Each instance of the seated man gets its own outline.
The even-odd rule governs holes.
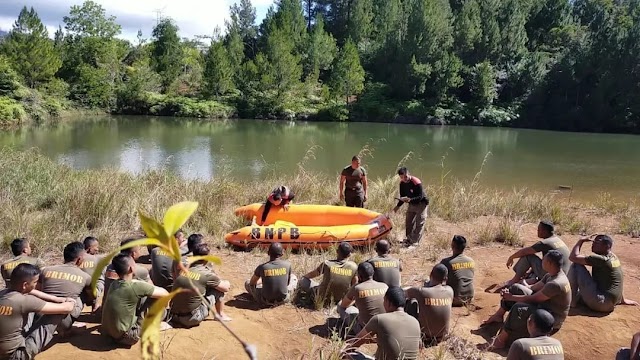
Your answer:
[[[330,304],[334,304],[342,299],[352,285],[357,284],[357,277],[356,273],[357,265],[353,262],[348,260],[352,252],[352,246],[347,242],[341,242],[337,249],[337,260],[327,260],[322,263],[314,270],[305,275],[300,281],[300,287],[302,291],[310,294],[313,300],[316,305],[326,306]],[[323,274],[323,281],[319,284],[311,280]]]
[[[174,236],[178,244],[184,244],[186,247],[186,242],[184,230],[180,229],[174,234]],[[155,245],[147,245],[147,248],[149,256],[151,256],[152,252],[153,249],[158,247]],[[182,256],[183,255],[187,254],[187,249],[181,245],[180,248]]]
[[[542,266],[542,259],[535,254],[541,251],[543,258],[549,250],[558,250],[563,256],[563,270],[565,274],[568,274],[570,264],[569,259],[569,250],[565,243],[560,238],[554,234],[554,227],[552,223],[548,221],[541,221],[538,226],[537,232],[537,236],[542,239],[531,246],[520,249],[508,258],[507,265],[509,268],[513,265],[514,259],[519,259],[513,268],[515,273],[513,278],[503,284],[503,289],[517,283],[525,277],[530,269],[537,280],[529,281],[529,284],[541,279],[546,274]]]
[[[45,264],[39,259],[30,256],[32,252],[29,241],[23,238],[17,238],[12,241],[10,246],[14,257],[0,265],[0,272],[5,282],[6,287],[10,288],[10,281],[12,270],[22,263],[28,263],[36,266],[41,269]]]
[[[505,313],[509,310],[509,314],[500,332],[491,346],[496,349],[504,348],[511,341],[528,336],[526,323],[529,316],[539,308],[549,311],[554,317],[553,333],[558,331],[568,315],[571,298],[571,291],[569,282],[562,268],[563,254],[556,250],[550,250],[543,259],[543,266],[546,274],[540,281],[529,287],[526,283],[513,285],[508,289],[504,289],[501,293],[502,297],[501,308],[487,320],[483,322],[483,326],[493,322],[501,322]]]
[[[357,269],[359,282],[356,286],[351,287],[338,306],[337,310],[344,324],[354,333],[358,333],[367,323],[374,316],[385,312],[384,305],[384,295],[389,287],[384,283],[373,280],[374,270],[370,262],[362,262]],[[353,305],[355,301],[355,308]]]
[[[83,242],[85,253],[82,264],[78,267],[91,277],[92,277],[98,263],[103,257],[98,256],[99,246],[98,240],[92,236],[84,238]],[[103,271],[96,285],[97,290],[97,294],[96,298],[93,298],[92,292],[81,294],[81,299],[83,303],[92,307],[92,312],[95,313],[100,306],[104,294],[105,270],[104,268]]]
[[[133,345],[140,340],[143,315],[145,311],[150,305],[150,299],[156,299],[168,295],[166,290],[143,281],[133,279],[136,265],[132,257],[127,254],[121,253],[113,258],[111,265],[114,271],[118,274],[119,278],[111,283],[103,305],[102,318],[102,333],[118,343],[129,346]]]
[[[401,277],[402,267],[399,260],[390,256],[390,244],[388,240],[382,239],[377,241],[375,247],[377,254],[377,256],[368,260],[366,260],[374,266],[374,272],[373,279],[376,281],[382,282],[390,286],[400,286],[401,282]]]
[[[592,247],[593,254],[588,256],[580,255],[581,248],[584,243],[592,241],[590,238],[583,238],[576,243],[571,252],[570,259],[573,263],[570,268],[569,277],[572,293],[572,307],[576,307],[580,301],[593,311],[607,313],[612,312],[616,305],[638,305],[635,301],[625,299],[623,295],[623,271],[618,257],[611,251],[613,244],[613,239],[606,235],[597,235],[593,240]],[[585,265],[592,266],[592,274],[588,271]]]
[[[32,359],[52,340],[55,329],[62,317],[70,313],[75,307],[75,300],[59,298],[34,290],[39,280],[40,272],[37,266],[27,263],[21,263],[12,269],[10,287],[0,291],[0,354],[0,358],[13,360]],[[44,315],[58,315],[55,317],[43,316],[25,331],[25,320],[33,313]]]
[[[420,324],[423,343],[428,346],[438,344],[449,332],[449,326],[454,293],[452,288],[446,284],[448,271],[444,265],[438,264],[431,270],[429,282],[424,287],[420,288],[414,287],[410,288],[405,291],[406,296],[409,301],[406,307],[407,313],[418,319]]]
[[[293,292],[297,286],[298,281],[296,275],[291,273],[291,262],[281,259],[284,253],[282,245],[277,242],[273,242],[268,249],[269,261],[258,266],[255,270],[251,279],[245,282],[245,288],[254,300],[264,306],[270,306],[279,305],[286,302],[290,302],[292,297]]]
[[[631,344],[630,348],[621,348],[618,352],[616,356],[616,360],[635,360],[640,359],[640,332],[637,332],[632,338]]]
[[[81,297],[93,300],[91,289],[91,277],[79,267],[83,262],[85,253],[84,244],[76,241],[66,245],[63,251],[64,265],[49,266],[42,269],[41,282],[40,290],[50,295],[62,298],[70,298],[75,300],[75,306],[71,314],[65,317],[57,328],[58,332],[63,335],[70,330],[73,323],[80,315],[84,307]]]
[[[404,312],[404,306],[406,301],[404,291],[399,287],[389,287],[384,297],[384,305],[386,313],[375,315],[355,337],[347,342],[347,349],[356,348],[366,343],[377,342],[378,346],[375,357],[368,356],[358,351],[349,352],[347,355],[352,359],[357,360],[378,359],[382,360],[393,359],[414,360],[418,358],[420,343],[420,325],[417,319]]]
[[[206,267],[207,261],[203,260],[194,262],[189,268],[188,272],[181,271],[174,284],[174,289],[186,289],[191,291],[177,294],[172,301],[170,311],[172,315],[172,321],[174,325],[187,328],[198,326],[209,314],[211,305],[215,303],[216,315],[216,319],[223,321],[230,321],[231,319],[223,311],[223,301],[224,296],[230,289],[230,281],[222,280],[210,269]],[[199,243],[193,251],[194,256],[206,256],[210,254],[210,249],[206,243]],[[204,296],[206,301],[202,301],[201,295]]]
[[[558,340],[550,337],[555,321],[552,315],[547,311],[542,309],[538,309],[531,314],[527,321],[527,326],[529,337],[516,340],[510,347],[506,360],[564,360],[564,353],[562,345]]]
[[[471,258],[463,254],[466,247],[467,241],[465,237],[459,235],[455,235],[452,240],[451,247],[453,255],[442,260],[441,263],[447,267],[448,273],[447,284],[453,289],[454,293],[453,306],[462,306],[469,303],[474,298],[474,287],[473,283],[475,264]]]
[[[159,286],[169,291],[171,291],[173,285],[174,275],[178,268],[178,264],[174,260],[165,250],[159,247],[154,247],[150,252],[151,266],[150,277],[154,285]],[[181,253],[184,254],[188,252],[187,246],[187,242],[181,230],[176,233],[175,238]]]
[[[141,246],[136,246],[123,250],[120,252],[132,258],[134,265],[134,270],[133,279],[147,282],[152,285],[154,285],[150,278],[149,271],[143,266],[137,264],[136,262],[141,256]],[[105,285],[103,299],[103,305],[107,298],[108,292],[112,283],[120,278],[115,270],[112,264],[108,265],[105,271]],[[121,241],[120,245],[122,246],[137,239],[130,238]]]

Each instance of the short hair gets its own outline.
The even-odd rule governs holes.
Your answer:
[[[541,227],[550,233],[553,233],[555,229],[554,228],[554,223],[548,220],[541,220],[539,224]]]
[[[464,236],[460,235],[454,235],[452,241],[453,245],[454,243],[457,250],[464,251],[465,249],[467,244],[467,240]]]
[[[358,155],[354,155],[352,158],[352,161],[360,161],[360,157]]]
[[[121,253],[130,256],[133,254],[133,248],[135,248],[136,247],[132,247],[130,248],[129,248],[121,250]],[[134,238],[129,238],[122,241],[121,240],[120,246],[123,246],[133,241],[138,240]]]
[[[384,254],[389,253],[390,249],[390,244],[388,240],[384,239],[381,239],[376,242],[375,247],[377,253],[381,253]]]
[[[210,254],[210,250],[209,246],[205,243],[200,243],[196,245],[193,251],[193,255],[198,256],[205,256]]]
[[[23,238],[17,238],[12,241],[10,246],[12,252],[14,256],[18,256],[22,254],[23,253],[25,248],[28,246],[29,242],[27,239]]]
[[[374,268],[372,264],[366,261],[359,264],[357,270],[358,278],[361,280],[368,280],[372,278],[374,274]]]
[[[130,265],[130,263],[131,259],[129,255],[124,253],[121,253],[117,255],[112,259],[111,264],[117,274],[121,277],[125,276],[128,272]]]
[[[444,281],[448,276],[448,271],[447,267],[443,264],[439,264],[435,266],[434,266],[431,273],[435,280],[440,281]]]
[[[66,263],[77,260],[85,250],[83,243],[79,242],[80,241],[76,241],[68,244],[64,247],[63,254],[64,262]]]
[[[563,255],[557,250],[549,250],[545,256],[546,257],[552,262],[552,263],[561,268],[564,262]]]
[[[180,233],[184,234],[184,231],[182,229],[178,229],[174,234],[174,237],[178,237],[176,236]]]
[[[390,304],[396,307],[405,307],[406,299],[404,290],[398,286],[392,286],[387,289],[385,294],[385,298],[389,301]]]
[[[345,258],[349,256],[352,253],[353,249],[350,243],[343,241],[338,245],[337,252],[338,255]]]
[[[92,236],[87,236],[83,241],[83,245],[85,250],[88,250],[90,247],[94,242],[98,242],[98,239]]]
[[[613,246],[613,239],[609,236],[604,234],[600,234],[595,237],[594,240],[595,241],[597,240],[602,242],[610,248]]]
[[[406,175],[408,173],[408,169],[405,167],[401,167],[397,170],[397,174],[400,175]]]
[[[202,243],[204,236],[203,235],[198,233],[196,233],[189,235],[187,241],[188,251],[193,252],[195,248],[198,244]]]
[[[282,244],[278,242],[274,242],[272,243],[271,243],[268,249],[268,255],[274,257],[279,257],[283,255],[284,254],[284,250]]]
[[[22,263],[15,267],[11,274],[10,281],[11,284],[16,285],[21,283],[30,281],[41,273],[39,268],[37,266],[27,263]]]
[[[552,314],[546,310],[542,309],[538,309],[530,315],[530,317],[533,323],[538,330],[546,334],[548,334],[552,331],[555,320]]]

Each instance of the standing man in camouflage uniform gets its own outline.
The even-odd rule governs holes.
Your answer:
[[[341,173],[339,189],[340,199],[345,201],[346,206],[351,207],[358,207],[363,208],[364,204],[367,200],[367,182],[366,171],[361,165],[360,158],[357,156],[353,156],[351,164],[343,169]]]

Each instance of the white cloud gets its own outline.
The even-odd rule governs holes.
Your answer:
[[[144,37],[149,38],[159,12],[164,16],[172,17],[179,27],[181,36],[190,38],[196,35],[211,35],[217,26],[223,29],[225,20],[229,15],[229,6],[233,4],[236,0],[94,0],[105,8],[107,14],[116,16],[118,22],[123,29],[121,37],[131,40],[135,39],[138,29],[142,29]],[[17,1],[0,0],[0,29],[9,30],[16,18],[22,6],[33,6],[38,13],[49,30],[51,38],[55,30],[62,21],[63,16],[67,14],[71,5],[81,5],[84,0],[23,0],[18,5]],[[259,23],[269,7],[274,0],[252,0],[253,4],[257,9]]]

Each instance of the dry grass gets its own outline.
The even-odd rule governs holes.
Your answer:
[[[112,170],[92,170],[76,171],[52,161],[35,151],[0,150],[0,220],[5,244],[17,236],[25,236],[31,239],[38,253],[59,253],[62,245],[90,234],[98,236],[107,248],[139,229],[136,209],[142,209],[154,217],[160,216],[167,207],[179,201],[188,200],[199,201],[200,207],[187,226],[187,232],[200,232],[206,235],[213,244],[222,245],[224,234],[245,225],[232,212],[237,206],[263,201],[267,193],[277,184],[289,184],[295,189],[297,203],[338,203],[334,177],[308,171],[307,165],[321,148],[313,145],[302,157],[296,173],[270,177],[262,181],[234,179],[228,169],[209,181],[187,181],[165,170],[149,171],[137,176]],[[518,224],[550,217],[562,225],[563,231],[580,233],[591,230],[589,221],[571,216],[571,208],[556,201],[553,194],[537,193],[525,189],[502,192],[483,188],[478,184],[482,166],[473,181],[462,182],[450,177],[445,165],[446,155],[442,163],[442,175],[439,183],[428,186],[427,191],[431,199],[430,216],[456,223],[483,216],[505,219],[489,225],[477,236],[481,243],[498,240],[511,245],[520,245]],[[620,205],[604,194],[592,207],[598,211],[618,216],[623,219],[620,231],[636,235],[640,229],[640,212],[631,204]],[[395,176],[370,180],[368,208],[386,213],[394,204],[398,183]],[[388,238],[393,242],[400,241],[404,236],[403,213],[390,215],[395,225]],[[449,239],[435,238],[434,251],[448,246]],[[364,156],[372,156],[373,150],[368,144],[360,153]],[[400,166],[411,157],[410,153],[398,162]]]

